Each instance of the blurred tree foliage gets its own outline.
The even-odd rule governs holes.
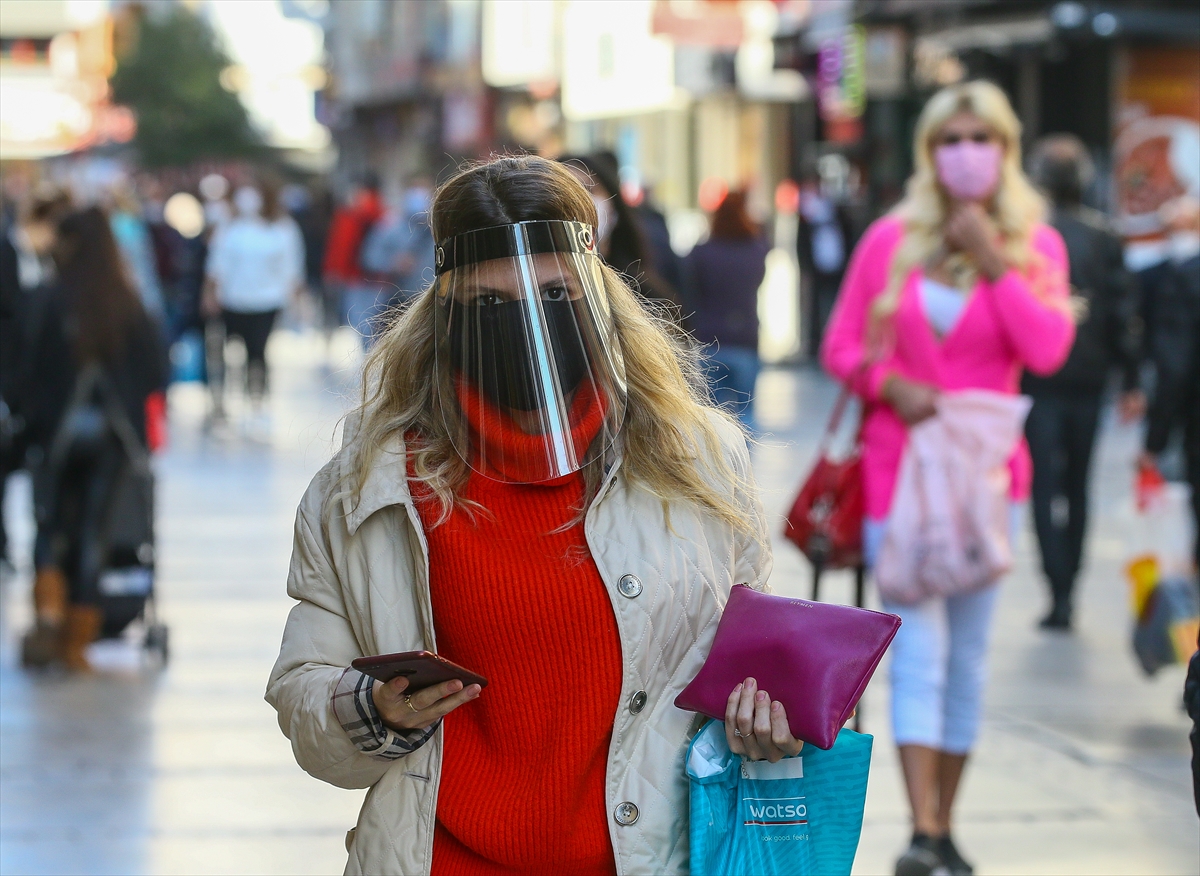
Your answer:
[[[232,64],[208,23],[182,4],[157,5],[151,13],[133,6],[138,13],[128,24],[129,31],[116,69],[110,81],[114,102],[130,107],[138,117],[135,144],[146,167],[184,166],[199,160],[251,157],[263,150],[262,143],[238,97],[221,86],[221,73]]]

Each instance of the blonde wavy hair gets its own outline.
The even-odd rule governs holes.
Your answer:
[[[613,268],[600,267],[626,369],[629,396],[618,442],[625,477],[647,489],[667,506],[672,500],[685,500],[741,532],[754,534],[754,523],[731,496],[745,485],[749,475],[734,471],[724,452],[714,417],[738,428],[736,419],[710,404],[698,354],[664,313],[655,313]],[[460,496],[470,476],[469,464],[454,450],[435,388],[435,290],[431,285],[399,312],[366,361],[352,470],[360,492],[379,449],[394,435],[408,436],[414,478],[428,487],[441,506],[440,524],[457,505],[470,507]],[[430,212],[434,238],[439,241],[474,229],[523,221],[564,220],[597,224],[596,208],[588,192],[562,164],[535,156],[507,156],[466,167],[437,189]],[[583,467],[586,487],[579,520],[600,488],[605,467],[597,461]]]
[[[1023,172],[1021,156],[1021,125],[1004,92],[991,82],[978,80],[943,88],[928,101],[918,119],[914,139],[915,171],[907,183],[905,196],[892,212],[904,223],[904,235],[890,266],[888,286],[872,305],[875,319],[889,318],[896,311],[905,281],[912,270],[926,264],[946,249],[942,229],[951,203],[938,178],[933,156],[935,136],[949,119],[960,112],[970,112],[986,122],[999,136],[1004,151],[998,187],[991,203],[990,214],[1001,234],[1003,251],[1012,265],[1025,270],[1035,260],[1031,245],[1034,229],[1046,214],[1045,202]],[[972,289],[978,277],[978,270],[966,255],[957,252],[947,257],[947,266],[960,288]]]

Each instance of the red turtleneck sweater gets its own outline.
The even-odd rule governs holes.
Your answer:
[[[582,522],[558,531],[576,515],[585,488],[580,474],[537,485],[503,483],[472,473],[464,495],[488,510],[472,514],[457,508],[445,523],[434,527],[440,509],[420,483],[412,483],[429,544],[431,597],[439,654],[486,676],[490,684],[477,699],[444,718],[444,752],[432,859],[433,876],[465,874],[613,874],[616,868],[608,832],[605,783],[610,737],[621,691],[622,651],[612,607],[586,542]],[[496,410],[485,411],[487,444],[511,460],[537,451],[538,439],[524,434]],[[575,433],[576,447],[586,447],[604,415],[593,394],[586,392]],[[462,398],[469,417],[479,423],[478,399]]]

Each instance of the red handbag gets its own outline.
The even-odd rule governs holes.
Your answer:
[[[849,387],[843,387],[818,449],[818,459],[803,485],[787,517],[784,535],[799,547],[818,571],[862,567],[862,535],[864,516],[861,452],[861,421],[851,453],[843,459],[835,460],[829,456],[829,446],[837,432],[850,394]]]

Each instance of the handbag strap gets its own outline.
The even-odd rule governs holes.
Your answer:
[[[872,363],[871,359],[864,359],[857,367],[849,380],[843,384],[824,433],[818,445],[818,454],[820,458],[826,456],[830,445],[840,426],[847,405],[853,393],[851,388],[862,376]],[[862,425],[861,417],[855,440],[856,446],[861,438]]]

